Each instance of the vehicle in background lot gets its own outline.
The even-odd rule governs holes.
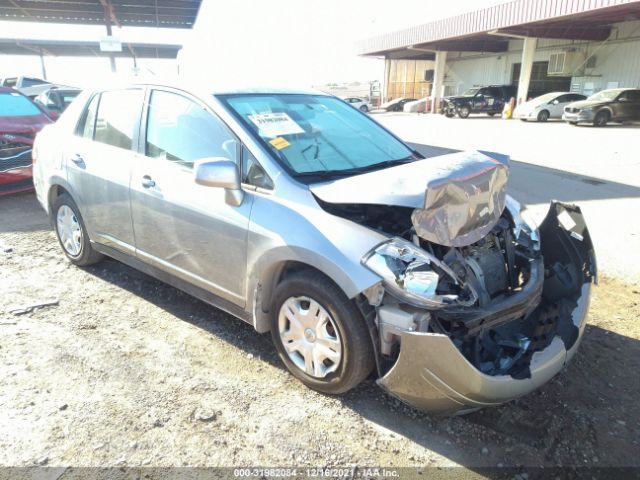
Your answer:
[[[406,103],[415,101],[417,99],[411,98],[400,98],[396,99],[380,104],[380,109],[389,112],[399,112],[403,111],[404,106]]]
[[[67,87],[52,86],[51,88],[37,96],[34,101],[46,111],[52,119],[56,120],[60,115],[78,95],[82,91],[79,89]]]
[[[344,100],[344,101],[354,107],[364,112],[368,112],[370,108],[370,106],[369,102],[365,99],[358,97],[347,97],[342,99]]]
[[[514,109],[513,117],[524,121],[533,120],[540,122],[544,122],[550,119],[561,119],[564,112],[564,107],[573,102],[586,99],[586,96],[579,94],[568,92],[552,92],[540,96],[519,105]]]
[[[15,193],[32,189],[32,150],[35,134],[52,121],[31,99],[10,88],[0,87],[0,195]]]
[[[430,98],[426,97],[421,99],[405,103],[403,107],[403,111],[409,113],[424,113],[426,110]]]
[[[18,91],[32,99],[41,93],[49,89],[52,85],[50,82],[36,78],[20,76],[18,77],[8,77],[0,80],[0,86],[12,88]]]
[[[132,85],[104,91],[83,92],[54,125],[45,128],[36,138],[34,182],[38,199],[50,216],[63,251],[72,263],[82,266],[97,262],[106,254],[169,283],[252,324],[258,332],[270,332],[280,358],[294,376],[312,389],[336,395],[357,386],[375,367],[379,385],[393,395],[420,409],[459,413],[505,402],[534,390],[555,376],[577,351],[585,326],[591,285],[596,273],[593,246],[579,207],[553,202],[539,230],[522,217],[520,205],[506,194],[509,158],[489,152],[434,153],[426,159],[376,122],[333,96],[307,90],[250,89],[212,92],[156,85]]]
[[[591,123],[595,126],[600,127],[605,126],[609,121],[617,122],[640,121],[640,89],[617,88],[600,91],[585,100],[576,102],[569,105],[564,108],[563,119],[573,125],[583,122]]]
[[[517,89],[515,86],[507,85],[492,85],[494,86],[476,87],[471,88],[461,95],[445,97],[442,100],[442,113],[451,118],[457,114],[461,118],[467,118],[470,114],[485,113],[492,116],[501,114],[505,104],[509,102],[512,97],[515,97]]]

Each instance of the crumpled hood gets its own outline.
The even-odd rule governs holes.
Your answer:
[[[410,207],[415,209],[412,215],[412,222],[419,236],[435,243],[448,246],[464,246],[476,242],[491,230],[504,211],[509,157],[500,154],[485,152],[460,152],[426,159],[385,169],[310,186],[312,193],[325,202],[340,204],[371,204]]]

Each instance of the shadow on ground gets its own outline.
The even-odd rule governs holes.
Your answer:
[[[640,341],[596,326],[589,325],[579,352],[566,370],[538,391],[500,407],[487,409],[461,417],[435,417],[411,408],[384,394],[376,385],[373,377],[341,398],[342,404],[375,424],[408,439],[461,465],[470,467],[521,466],[626,466],[634,464],[636,457],[629,457],[629,430],[636,432],[633,441],[637,452],[640,438],[637,427],[640,410],[637,400],[640,396],[640,382],[637,375],[627,373],[640,371]],[[276,354],[269,335],[257,335],[251,326],[150,277],[112,259],[89,268],[89,272],[103,280],[114,284],[164,309],[179,319],[188,322],[242,350],[259,358],[278,368],[285,369]],[[606,279],[600,289],[608,289]]]

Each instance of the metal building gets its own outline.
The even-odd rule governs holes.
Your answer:
[[[408,89],[414,89],[418,78],[433,100],[432,109],[436,108],[437,100],[443,96],[460,93],[472,86],[495,84],[509,84],[518,86],[518,101],[547,92],[563,90],[590,94],[606,88],[623,87],[640,87],[640,0],[517,0],[512,2],[417,26],[366,40],[359,45],[360,55],[385,57],[385,95],[388,99],[404,96]],[[411,72],[410,76],[402,75],[405,71]]]

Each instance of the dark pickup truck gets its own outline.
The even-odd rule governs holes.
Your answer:
[[[443,98],[442,113],[448,117],[452,117],[457,114],[460,118],[466,118],[473,113],[485,113],[491,116],[501,113],[506,103],[508,103],[513,96],[515,98],[517,87],[509,85],[491,85],[493,86],[477,87],[471,88],[461,95],[457,96],[451,96]]]

